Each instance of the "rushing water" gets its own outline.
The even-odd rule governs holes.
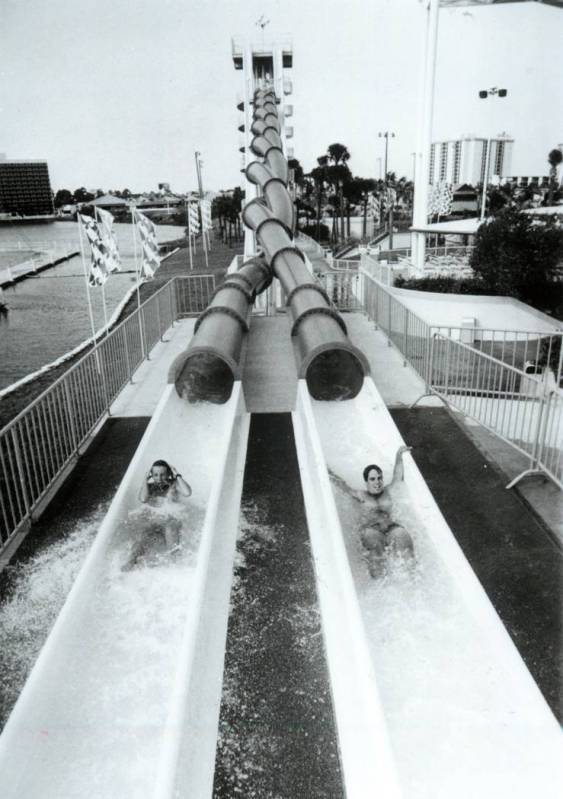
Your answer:
[[[82,259],[78,256],[3,290],[3,299],[10,309],[7,314],[0,314],[0,389],[5,387],[58,358],[91,336],[91,332]],[[78,228],[75,222],[57,222],[43,225],[0,225],[0,245],[17,241],[24,247],[33,249],[37,243],[50,241],[71,244],[80,250]],[[105,284],[105,291],[108,316],[113,312],[125,294],[135,283],[134,247],[132,225],[118,223],[115,227],[123,263],[123,273],[114,273]],[[92,289],[91,294],[96,329],[105,324],[101,289]],[[157,226],[158,241],[163,242],[177,238],[184,232],[182,226]]]

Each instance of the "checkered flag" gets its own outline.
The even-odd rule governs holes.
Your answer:
[[[190,203],[188,207],[188,215],[189,231],[189,235],[195,236],[200,230],[200,225],[199,218],[198,207],[197,203]]]
[[[428,214],[431,216],[437,215],[442,216],[446,216],[450,213],[453,200],[453,190],[451,184],[444,182],[440,182],[429,186],[428,199]]]
[[[160,266],[160,261],[158,245],[156,237],[156,228],[153,222],[146,216],[134,209],[133,214],[137,224],[141,240],[143,256],[142,261],[142,271],[143,277],[149,279],[153,277],[155,272]]]
[[[202,228],[204,232],[208,231],[212,228],[211,213],[211,202],[208,200],[201,200],[200,205],[201,209],[202,221]]]
[[[374,195],[369,195],[368,206],[369,214],[375,218],[373,219],[379,219],[380,215],[380,202],[378,198]]]
[[[108,271],[110,273],[117,271],[121,271],[121,260],[118,247],[117,239],[113,228],[114,218],[112,214],[100,208],[95,208],[101,223],[101,230],[105,244],[109,252]]]
[[[108,265],[110,261],[110,253],[103,240],[99,225],[93,218],[79,214],[81,224],[89,242],[91,251],[91,261],[90,270],[88,276],[88,284],[92,287],[99,287],[104,285],[108,278],[109,272]]]

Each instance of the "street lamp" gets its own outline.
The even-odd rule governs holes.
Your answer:
[[[482,197],[480,220],[482,221],[485,216],[488,178],[490,159],[491,138],[490,135],[487,139],[485,158],[485,166],[483,178]],[[479,97],[482,99],[486,99],[489,95],[501,97],[506,97],[508,92],[505,88],[500,89],[496,87],[493,87],[488,90],[479,90]]]
[[[386,131],[384,132],[379,132],[377,137],[385,138],[385,148],[384,171],[384,178],[386,184],[387,182],[388,160],[388,143],[389,137],[394,138],[396,133],[392,132]]]

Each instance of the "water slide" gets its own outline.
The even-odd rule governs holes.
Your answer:
[[[377,706],[393,757],[401,795],[410,799],[437,799],[485,797],[524,799],[531,796],[558,797],[563,780],[563,750],[560,727],[463,554],[410,455],[405,456],[405,480],[393,490],[394,515],[414,536],[415,562],[391,557],[384,577],[375,581],[369,576],[357,530],[360,521],[357,502],[329,480],[328,468],[355,489],[363,488],[362,468],[369,463],[379,464],[390,481],[396,449],[404,443],[371,378],[366,378],[362,391],[349,402],[320,402],[313,400],[301,382],[294,424],[320,601],[329,667],[334,672],[333,680],[348,690],[347,681],[358,678],[337,662],[342,659],[342,627],[356,627],[358,641],[363,641],[364,668],[372,673],[377,692]],[[346,732],[349,750],[365,745],[365,738],[350,726]]]
[[[167,387],[66,601],[0,736],[0,796],[4,799],[49,799],[149,797],[172,797],[178,788],[191,796],[211,796],[229,602],[249,418],[238,383],[226,404],[189,404],[179,398],[172,384]],[[183,552],[175,559],[156,553],[149,567],[122,572],[137,522],[129,513],[139,506],[137,494],[152,462],[162,457],[176,467],[193,487],[193,496],[177,517],[182,524]],[[184,777],[179,786],[177,764],[181,752]],[[198,734],[183,735],[186,728]]]
[[[260,188],[262,196],[247,203],[243,211],[243,221],[255,234],[260,250],[259,257],[246,262],[239,271],[228,275],[209,307],[199,319],[195,334],[186,351],[177,358],[170,371],[169,379],[175,383],[178,394],[193,402],[202,399],[220,403],[228,399],[234,382],[240,379],[244,337],[248,330],[248,318],[255,296],[266,289],[274,275],[280,281],[292,319],[291,334],[294,340],[300,378],[305,379],[313,398],[330,400],[352,398],[358,393],[369,368],[366,357],[349,341],[344,320],[333,307],[323,288],[313,280],[302,252],[294,243],[295,210],[287,189],[288,167],[282,144],[274,90],[259,89],[255,91],[251,149],[262,161],[252,161],[246,168],[247,179]],[[255,267],[265,264],[266,271]]]
[[[230,595],[249,422],[239,375],[252,300],[276,274],[287,294],[300,367],[297,410],[292,415],[315,572],[345,795],[350,799],[410,797],[555,797],[562,779],[560,729],[456,543],[410,455],[405,458],[405,480],[393,499],[401,519],[415,537],[416,563],[391,562],[388,573],[379,582],[369,579],[357,540],[353,502],[330,483],[327,466],[358,489],[364,463],[378,462],[388,475],[400,437],[358,353],[291,243],[292,221],[285,188],[284,158],[278,146],[274,97],[266,91],[256,97],[254,148],[264,161],[248,167],[264,196],[245,207],[245,219],[254,230],[263,252],[224,283],[201,318],[189,348],[174,364],[163,396],[67,600],[0,737],[0,794],[3,798],[146,797],[168,799],[174,796],[210,797],[212,793]],[[139,485],[155,457],[169,460],[195,488],[183,522],[184,550],[176,561],[156,555],[151,568],[120,572],[128,551],[128,515],[136,505]]]

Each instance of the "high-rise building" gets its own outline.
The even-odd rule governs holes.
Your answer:
[[[429,183],[434,184],[440,182],[475,185],[484,183],[486,173],[488,184],[495,175],[502,181],[510,172],[513,145],[514,141],[510,136],[502,134],[495,138],[465,137],[461,139],[441,142],[434,142],[431,148],[429,172]]]
[[[0,158],[0,213],[21,216],[52,216],[54,212],[53,196],[50,181],[47,162],[36,160],[11,160]]]

